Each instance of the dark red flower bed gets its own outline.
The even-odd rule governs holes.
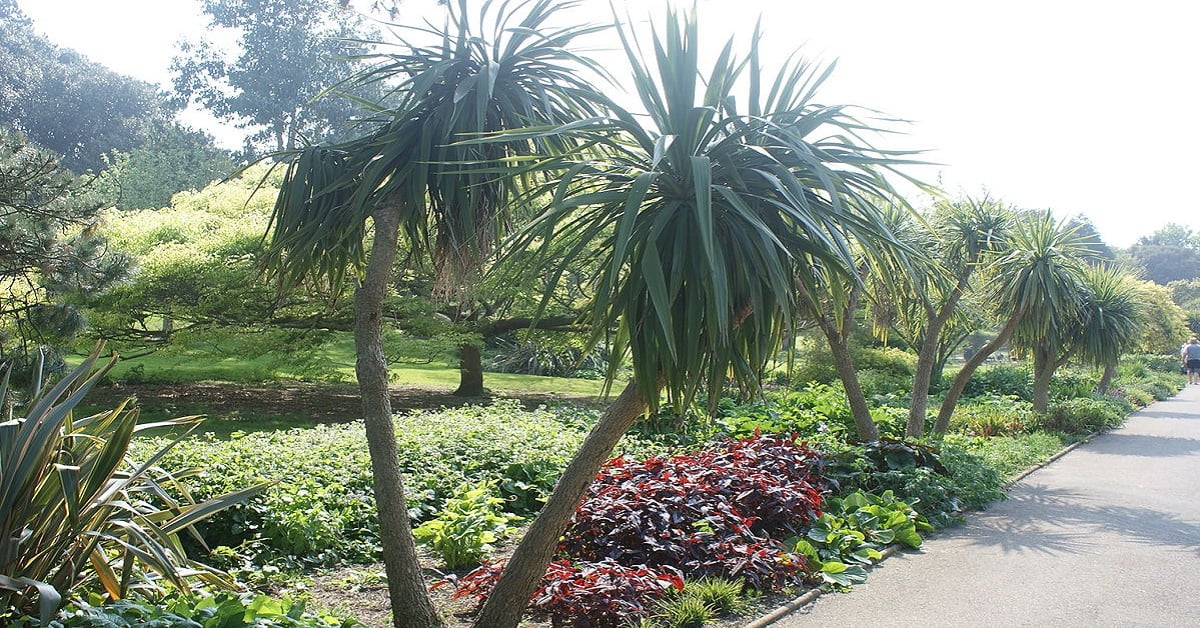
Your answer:
[[[802,534],[820,513],[820,504],[828,486],[820,454],[787,438],[760,435],[741,441],[728,440],[705,452],[632,462],[619,457],[608,462],[596,478],[558,549],[567,559],[553,563],[530,607],[550,614],[556,625],[616,626],[647,615],[646,604],[675,585],[680,574],[690,578],[713,576],[743,579],[748,586],[767,592],[804,577],[808,571],[804,558],[789,552],[782,540]],[[458,594],[485,597],[500,572],[496,566],[484,566],[459,581]]]

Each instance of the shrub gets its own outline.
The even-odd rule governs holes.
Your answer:
[[[254,480],[276,482],[264,494],[207,522],[206,531],[215,543],[253,553],[254,560],[278,560],[308,564],[327,564],[341,560],[374,561],[378,535],[368,451],[361,423],[237,435],[224,442],[211,435],[185,441],[168,456],[170,463],[207,469],[195,478],[194,494],[205,497]],[[405,476],[410,517],[419,522],[431,518],[459,486],[494,479],[509,511],[520,515],[536,511],[581,441],[594,413],[577,410],[523,410],[515,400],[484,407],[477,406],[409,414],[396,418],[400,462]],[[151,439],[136,445],[140,455],[147,456],[161,440]],[[637,441],[624,441],[627,451],[643,452],[651,449]]]
[[[146,628],[199,628],[211,626],[253,626],[257,628],[332,628],[359,625],[355,622],[317,614],[307,611],[304,604],[287,598],[272,598],[264,595],[224,593],[196,600],[175,596],[160,603],[152,604],[122,599],[99,607],[81,603],[63,613],[54,621],[48,623],[49,628],[109,628],[119,626],[138,626]]]
[[[1054,401],[1049,405],[1047,413],[1042,420],[1042,428],[1051,431],[1058,431],[1074,434],[1086,434],[1119,426],[1125,417],[1119,406],[1101,399],[1085,398],[1074,398]]]
[[[871,389],[867,394],[884,394],[911,387],[911,380],[915,367],[915,356],[902,350],[893,348],[869,348],[852,347],[852,357],[861,377],[864,371],[873,372],[864,378],[873,384],[878,382],[882,390]],[[803,358],[792,373],[792,381],[800,385],[806,385],[810,383],[831,384],[839,382],[831,353],[823,348],[810,351],[806,351]],[[824,345],[822,340],[814,342],[814,346]]]
[[[816,453],[785,439],[762,436],[742,441],[726,441],[710,451],[633,463],[621,458],[611,460],[598,475],[560,545],[560,550],[573,558],[595,562],[610,557],[629,565],[670,566],[695,576],[738,577],[755,589],[771,590],[785,583],[803,567],[795,557],[788,555],[777,540],[798,534],[817,516],[825,482],[820,476],[822,462]]]
[[[78,419],[73,414],[75,407],[115,361],[94,372],[98,353],[93,354],[52,388],[45,387],[31,397],[22,417],[0,423],[0,460],[4,463],[0,494],[0,618],[36,613],[44,623],[59,606],[64,595],[86,585],[99,584],[111,597],[123,597],[133,588],[159,588],[164,581],[176,589],[189,591],[189,578],[195,576],[220,586],[234,586],[210,567],[191,560],[180,549],[179,534],[213,513],[260,490],[259,486],[196,503],[175,498],[172,494],[188,496],[180,475],[172,475],[155,464],[172,444],[168,443],[139,465],[128,459],[128,446],[137,429],[137,412],[127,400],[111,410]],[[195,426],[197,417],[166,422],[173,427]],[[0,386],[0,400],[9,400],[6,376]]]
[[[549,612],[557,625],[622,626],[647,616],[653,601],[661,596],[666,584],[682,590],[680,574],[741,580],[749,587],[767,591],[804,576],[805,559],[789,552],[780,539],[801,534],[818,515],[825,482],[821,476],[822,460],[816,453],[788,439],[760,436],[741,441],[728,440],[697,454],[652,458],[639,463],[620,457],[610,460],[595,479],[558,548],[565,559],[551,565],[532,606]],[[467,595],[485,599],[499,576],[500,567],[486,564],[457,581],[456,597]]]
[[[1031,403],[1012,396],[985,395],[957,405],[951,420],[951,430],[973,436],[989,437],[1018,434],[1037,425],[1037,418]]]
[[[1122,357],[1118,367],[1119,376],[1129,378],[1143,378],[1147,371],[1161,373],[1177,374],[1180,362],[1178,353],[1165,355],[1150,354],[1136,355],[1126,355]]]
[[[920,533],[932,528],[910,505],[896,499],[891,491],[885,491],[881,496],[855,491],[841,498],[832,498],[826,501],[826,511],[817,519],[804,538],[792,538],[789,543],[793,550],[807,557],[825,582],[843,586],[861,583],[866,579],[865,566],[881,558],[880,550],[893,543],[899,543],[915,548],[922,544]]]
[[[698,597],[687,595],[683,595],[670,599],[665,600],[660,603],[654,616],[657,621],[651,625],[659,625],[665,628],[698,628],[709,622],[716,613],[714,608]]]
[[[671,590],[680,591],[685,587],[679,571],[666,567],[626,566],[611,560],[597,562],[558,560],[550,563],[541,584],[531,599],[529,607],[530,612],[549,614],[553,627],[572,626],[585,626],[599,628],[623,628],[649,616],[654,602],[661,599]],[[503,563],[488,563],[457,580],[455,598],[470,596],[482,601],[489,595],[503,569]]]
[[[745,605],[742,598],[743,584],[740,580],[708,577],[686,581],[681,596],[695,598],[718,614],[726,614],[739,612]]]
[[[780,434],[800,434],[806,436],[822,434],[840,438],[847,432],[847,423],[851,424],[848,403],[839,386],[809,383],[804,389],[772,395],[764,401],[732,406],[722,406],[722,412],[716,421],[721,432],[734,439],[750,438],[757,433]]]
[[[860,369],[858,373],[859,383],[864,393],[868,398],[872,397],[892,395],[910,395],[912,387],[912,376],[879,369]]]
[[[963,392],[963,397],[977,397],[988,395],[1010,396],[1027,401],[1032,401],[1033,395],[1031,377],[1028,367],[1024,366],[1004,364],[981,367],[973,374]]]
[[[1060,433],[1036,431],[1026,434],[985,438],[973,437],[951,434],[945,437],[944,446],[948,444],[956,448],[967,451],[983,460],[985,466],[996,471],[1002,481],[1008,481],[1034,465],[1040,463],[1059,451],[1069,441]]]
[[[960,522],[964,510],[981,507],[1002,496],[1000,477],[980,459],[959,448],[944,444],[940,453],[927,446],[891,441],[882,441],[863,445],[850,446],[833,456],[828,469],[828,474],[839,482],[843,493],[858,489],[876,495],[891,490],[898,500],[909,504],[936,528],[946,527]]]
[[[1095,392],[1097,383],[1093,378],[1081,372],[1066,370],[1060,370],[1055,372],[1050,381],[1050,393],[1052,398],[1068,399],[1085,397],[1089,397]]]
[[[572,377],[587,379],[602,379],[608,367],[607,362],[598,352],[586,353],[577,346],[579,342],[572,339],[555,338],[556,334],[526,330],[518,335],[521,339],[497,338],[492,341],[498,350],[488,352],[492,355],[487,362],[487,370],[508,373],[520,373],[534,375]]]

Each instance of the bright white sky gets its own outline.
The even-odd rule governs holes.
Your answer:
[[[1135,3],[1104,0],[1009,0],[1003,3],[956,0],[863,0],[819,3],[806,0],[701,0],[701,32],[712,36],[714,49],[732,34],[748,45],[754,19],[763,14],[766,58],[781,58],[802,46],[804,55],[824,62],[837,61],[837,68],[818,99],[829,104],[859,104],[912,122],[901,127],[906,135],[887,144],[928,150],[927,159],[943,165],[918,172],[926,180],[939,181],[949,192],[989,193],[1024,208],[1052,208],[1059,216],[1086,215],[1110,245],[1123,247],[1173,221],[1200,232],[1200,206],[1184,184],[1200,178],[1200,88],[1200,35],[1200,4],[1181,0],[1145,0]],[[75,49],[117,71],[168,85],[168,68],[177,41],[204,28],[196,0],[18,0],[21,7],[54,43]],[[664,0],[614,0],[618,7],[630,6],[633,16],[662,17]],[[605,0],[582,0],[581,21],[605,21],[610,14]],[[431,0],[407,0],[404,5],[421,14]]]

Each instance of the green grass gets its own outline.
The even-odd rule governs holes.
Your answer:
[[[194,342],[184,348],[178,346],[144,356],[119,361],[109,373],[107,379],[117,382],[188,386],[200,382],[236,383],[256,388],[290,387],[301,381],[354,387],[354,353],[352,340],[347,336],[303,352],[264,353],[256,357],[244,346],[249,343],[266,344],[256,336],[248,339],[228,336],[220,341]],[[286,403],[274,404],[264,394],[262,399],[253,399],[241,404],[211,404],[174,397],[147,396],[139,401],[142,423],[190,415],[204,415],[208,417],[202,429],[222,440],[238,433],[267,432],[284,429],[312,427],[320,422],[340,422],[359,417],[357,404],[343,416],[316,416]],[[602,381],[502,373],[485,373],[484,385],[500,396],[559,395],[570,397],[597,397],[602,391]],[[424,390],[444,395],[458,387],[459,373],[457,368],[443,359],[437,362],[399,362],[390,367],[390,378],[394,385],[416,389],[405,394],[419,398]],[[81,405],[81,412],[90,413],[110,408],[130,393],[131,388],[107,387],[97,388]],[[421,407],[438,405],[432,402],[414,404]],[[406,406],[396,407],[397,412],[405,412]]]
[[[233,346],[236,341],[196,343],[187,348],[173,348],[137,358],[123,359],[110,371],[110,378],[117,381],[172,383],[207,381],[257,383],[296,380],[312,380],[336,383],[354,383],[354,348],[350,338],[342,338],[306,353],[302,359],[290,359],[285,355],[271,353],[249,358]],[[532,393],[559,394],[573,396],[596,396],[602,392],[602,381],[489,372],[484,377],[485,386],[497,393],[523,394]],[[392,364],[389,369],[392,384],[434,389],[455,389],[459,382],[459,369],[444,358],[437,361],[405,361]]]

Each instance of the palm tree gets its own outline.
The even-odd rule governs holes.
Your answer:
[[[1056,222],[1049,211],[1024,212],[1015,218],[999,255],[988,259],[989,283],[992,287],[992,302],[996,304],[997,313],[1003,322],[998,335],[967,361],[954,379],[942,402],[934,429],[938,433],[945,433],[956,404],[972,374],[985,359],[1010,340],[1019,328],[1022,338],[1046,337],[1063,324],[1064,314],[1079,308],[1081,274],[1093,252],[1086,239],[1064,223]],[[1046,410],[1044,402],[1039,410]]]
[[[720,51],[710,72],[701,75],[696,18],[671,11],[652,43],[652,60],[643,60],[636,41],[618,26],[645,114],[639,115],[617,108],[612,119],[577,133],[603,150],[602,155],[554,164],[564,172],[554,186],[553,204],[512,246],[523,250],[551,240],[572,242],[570,258],[600,257],[589,316],[597,340],[604,338],[613,349],[612,364],[628,352],[634,377],[591,431],[517,549],[477,619],[475,625],[496,628],[516,626],[570,519],[595,475],[622,435],[647,409],[657,409],[663,391],[669,405],[684,407],[704,388],[714,404],[729,380],[746,390],[757,390],[764,367],[790,335],[797,316],[796,279],[811,260],[844,277],[854,277],[853,242],[881,248],[895,243],[870,199],[892,196],[880,172],[902,161],[901,156],[865,147],[858,133],[871,130],[841,108],[814,104],[813,93],[828,74],[802,61],[789,60],[770,83],[763,84],[759,57],[753,48],[745,61],[735,59],[731,41]],[[748,88],[745,110],[739,109],[735,88],[744,77]]]
[[[868,302],[875,334],[886,339],[887,329],[881,310],[889,305],[887,297],[896,293],[900,285],[913,275],[913,268],[929,265],[921,250],[912,246],[911,238],[905,239],[905,232],[916,220],[915,214],[901,202],[877,201],[876,205],[888,230],[898,241],[882,247],[856,242],[855,253],[855,274],[850,276],[809,259],[802,261],[805,268],[797,277],[797,287],[802,315],[806,323],[813,325],[825,336],[837,375],[843,385],[858,438],[862,442],[877,441],[880,435],[874,421],[853,360],[851,339],[860,326],[861,304]]]
[[[952,348],[961,342],[962,335],[948,338],[945,332],[956,316],[961,315],[962,298],[970,292],[973,278],[987,256],[997,251],[1004,240],[1011,217],[1010,209],[984,195],[980,198],[965,197],[954,201],[943,201],[935,204],[927,222],[929,229],[915,231],[910,247],[929,253],[931,265],[914,265],[913,281],[908,288],[892,292],[901,296],[896,300],[897,317],[906,331],[905,340],[918,351],[914,371],[912,393],[906,436],[919,438],[923,435],[927,418],[927,406],[930,387]]]
[[[1048,334],[1039,338],[1016,338],[1030,347],[1035,359],[1035,399],[1047,400],[1050,380],[1054,372],[1075,356],[1105,371],[1099,386],[1102,391],[1111,379],[1121,355],[1138,341],[1137,332],[1142,319],[1138,288],[1128,273],[1118,268],[1092,264],[1081,273],[1081,292],[1078,307],[1065,313],[1067,318],[1060,325],[1051,327],[1052,332],[1061,330],[1060,334]]]
[[[338,145],[309,147],[294,155],[277,199],[266,261],[283,289],[293,289],[307,280],[324,281],[340,289],[349,272],[356,279],[355,308],[356,371],[361,394],[395,626],[438,626],[442,623],[428,598],[412,540],[395,441],[382,340],[383,306],[402,234],[411,261],[428,254],[438,273],[438,288],[447,293],[474,271],[503,223],[498,217],[515,193],[514,179],[498,178],[487,172],[498,160],[553,153],[568,148],[565,137],[512,138],[486,144],[463,142],[479,135],[534,125],[557,125],[598,115],[598,91],[576,74],[590,63],[567,49],[579,38],[598,29],[591,26],[548,27],[551,18],[578,3],[531,0],[515,6],[484,2],[475,21],[469,18],[466,0],[451,5],[446,27],[416,29],[415,36],[435,40],[429,46],[402,40],[397,51],[376,56],[373,69],[349,81],[349,86],[399,81],[391,94],[396,102],[378,110],[376,131]],[[490,28],[490,39],[475,34],[482,25]],[[369,233],[374,239],[368,253],[366,242]]]

